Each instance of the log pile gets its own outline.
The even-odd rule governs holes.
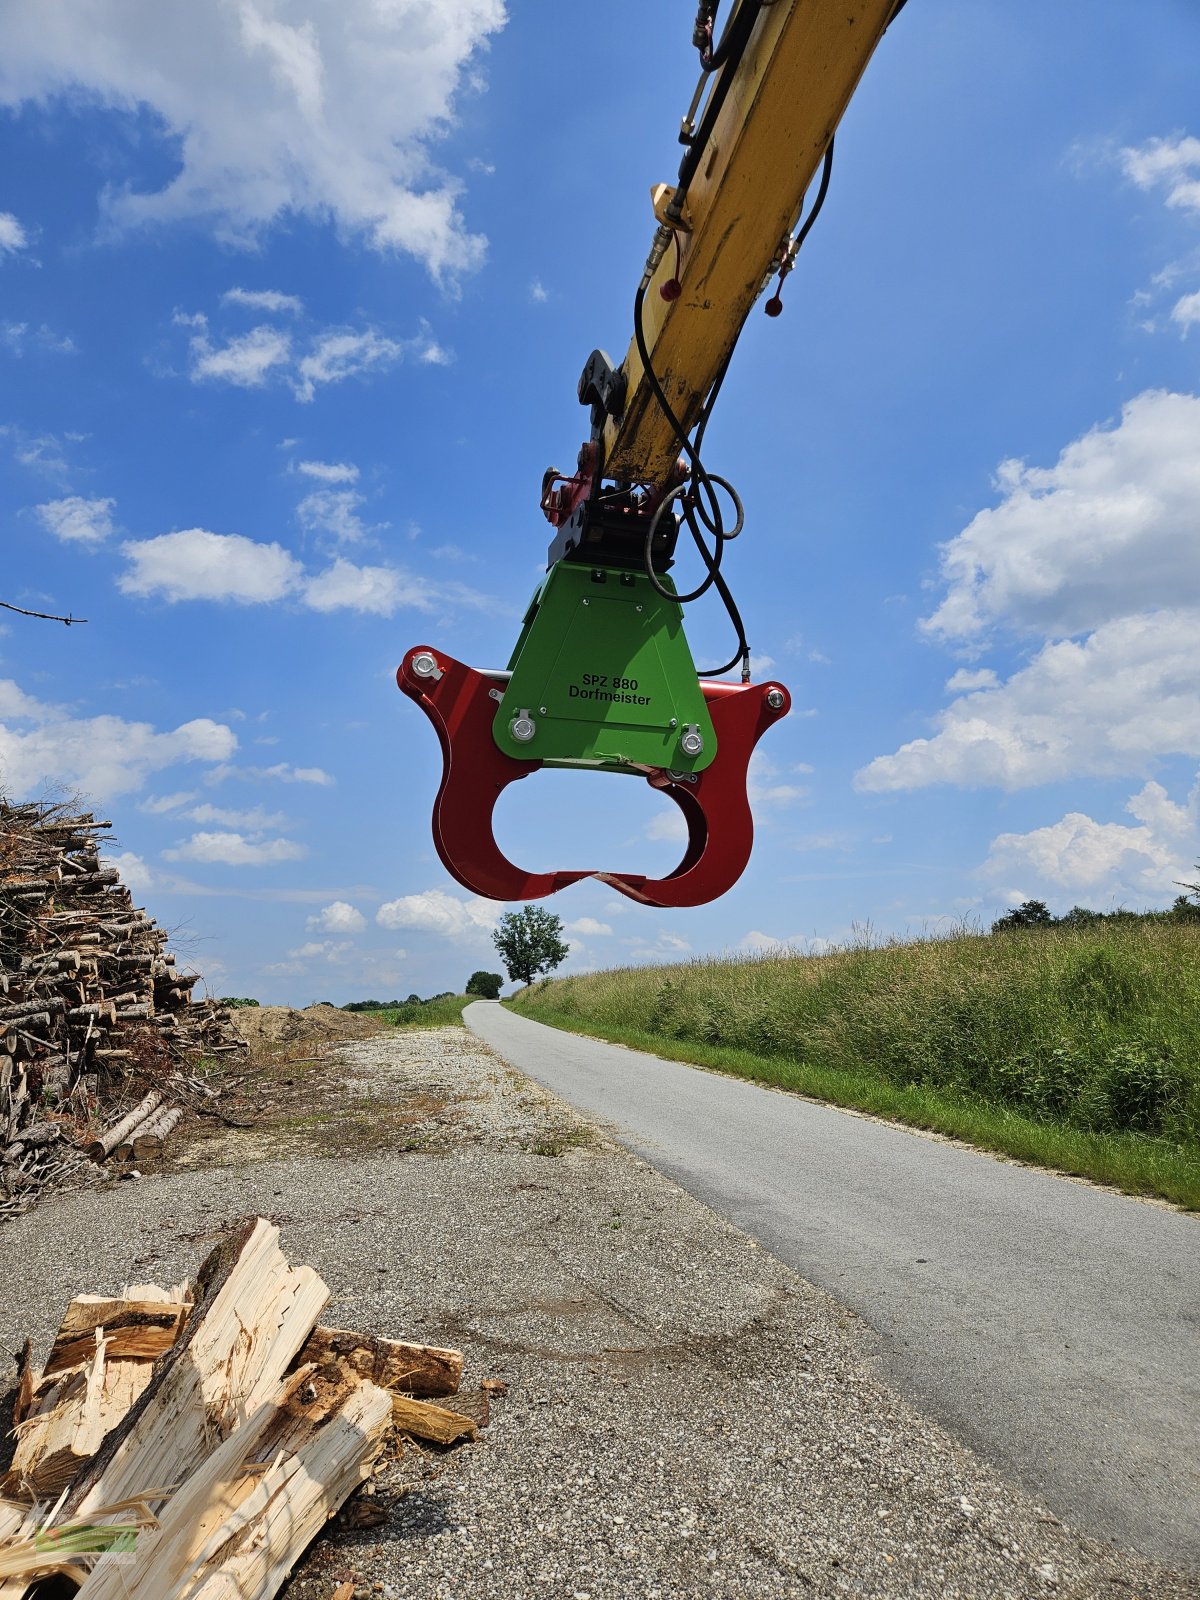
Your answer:
[[[390,1438],[404,1434],[443,1440],[475,1436],[473,1419],[419,1397],[456,1393],[463,1366],[461,1353],[317,1326],[329,1290],[311,1267],[292,1268],[279,1248],[277,1228],[254,1218],[208,1257],[194,1284],[168,1289],[136,1284],[118,1298],[83,1296],[72,1301],[46,1363],[36,1370],[27,1345],[16,1409],[17,1454],[0,1488],[0,1600],[21,1600],[38,1574],[57,1573],[64,1586],[54,1592],[106,1600],[271,1600],[313,1537],[376,1467]]]
[[[162,1080],[193,1058],[245,1053],[246,1046],[233,1029],[230,1013],[212,1001],[191,1002],[197,976],[178,973],[163,929],[133,901],[116,868],[100,861],[100,839],[111,824],[69,807],[42,803],[15,805],[0,802],[0,1218],[26,1207],[39,1190],[78,1160],[71,1135],[74,1125],[91,1123],[125,1093],[133,1079]],[[150,1125],[143,1119],[122,1132],[123,1139],[137,1131],[146,1149],[161,1142],[179,1117],[161,1092]]]

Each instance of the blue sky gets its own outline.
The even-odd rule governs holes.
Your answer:
[[[300,1003],[456,989],[476,966],[496,966],[488,935],[499,908],[461,892],[436,861],[428,826],[441,763],[431,729],[393,684],[405,648],[431,642],[480,667],[504,664],[549,540],[536,504],[544,466],[572,463],[587,420],[573,399],[578,370],[593,345],[624,354],[633,292],[652,230],[647,189],[675,172],[675,130],[695,80],[690,4],[584,6],[473,0],[205,0],[187,8],[121,0],[10,0],[0,16],[0,498],[5,554],[2,600],[89,619],[72,629],[7,614],[0,637],[0,783],[14,798],[74,789],[112,818],[127,878],[214,989]],[[1200,10],[1183,0],[1097,8],[1016,0],[912,0],[873,61],[841,127],[831,196],[774,320],[751,316],[708,436],[707,461],[741,488],[750,520],[728,563],[757,657],[792,687],[796,712],[765,740],[752,778],[760,827],[749,871],[723,901],[690,912],[649,912],[586,883],[549,902],[569,925],[572,970],[788,941],[818,949],[864,926],[895,934],[931,932],[1036,894],[1056,907],[1167,904],[1200,852],[1200,389]],[[554,772],[510,789],[498,812],[498,837],[523,865],[666,872],[679,854],[672,807],[634,780]],[[721,614],[696,606],[690,629],[698,659],[731,652]]]

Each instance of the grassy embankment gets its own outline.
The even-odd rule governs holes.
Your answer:
[[[978,1146],[1200,1210],[1200,927],[1131,922],[855,948],[815,957],[709,958],[678,965],[615,970],[538,983],[514,997],[514,1008],[540,1020],[964,1139]]]
[[[478,996],[458,995],[454,996],[441,996],[425,1001],[410,1001],[394,1007],[373,1008],[357,1014],[379,1019],[386,1026],[410,1028],[430,1028],[453,1025],[462,1026],[462,1010]]]

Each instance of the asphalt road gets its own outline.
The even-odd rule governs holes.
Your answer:
[[[1095,1536],[1200,1572],[1200,1220],[766,1088],[545,1027],[491,1002],[478,1002],[463,1013],[469,1027],[511,1064],[604,1123],[619,1140],[860,1315],[879,1334],[883,1375],[1061,1517]]]

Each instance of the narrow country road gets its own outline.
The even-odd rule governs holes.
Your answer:
[[[1067,1521],[1099,1537],[1200,1572],[1200,1220],[759,1086],[545,1027],[491,1002],[478,1002],[463,1013],[470,1028],[503,1058],[577,1107],[603,1120],[619,1140],[860,1315],[879,1334],[884,1375]]]

